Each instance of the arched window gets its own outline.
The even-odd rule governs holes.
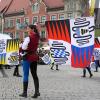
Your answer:
[[[39,5],[40,4],[36,3],[32,6],[32,9],[33,13],[36,12],[40,11],[39,10]]]

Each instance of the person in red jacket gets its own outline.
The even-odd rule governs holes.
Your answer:
[[[37,74],[37,62],[39,58],[38,53],[37,55],[37,50],[39,42],[40,37],[39,34],[38,29],[37,31],[37,26],[35,25],[29,25],[28,28],[29,32],[29,36],[25,38],[25,39],[23,43],[21,49],[22,47],[22,53],[20,53],[23,57],[23,75],[24,73],[23,78],[23,93],[18,96],[25,97],[27,97],[28,80],[29,72],[29,67],[31,72],[34,82],[35,90],[34,96],[33,94],[32,98],[38,98],[36,97],[40,96],[39,87],[39,80]]]

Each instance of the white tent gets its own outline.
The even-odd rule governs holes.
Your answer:
[[[0,33],[0,39],[11,39],[11,37],[9,35]]]

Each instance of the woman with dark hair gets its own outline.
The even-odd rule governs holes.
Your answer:
[[[23,93],[19,95],[22,97],[27,97],[28,80],[29,72],[29,67],[31,72],[34,82],[35,90],[35,94],[31,97],[34,98],[38,98],[36,97],[40,96],[39,89],[39,80],[37,74],[37,62],[39,58],[37,54],[37,50],[39,42],[40,36],[39,38],[39,33],[37,29],[36,25],[29,25],[28,28],[29,34],[28,34],[29,36],[25,38],[24,42],[23,43],[21,49],[22,47],[22,53],[20,53],[23,57]]]

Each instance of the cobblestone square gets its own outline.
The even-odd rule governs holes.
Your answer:
[[[49,65],[38,65],[38,73],[40,84],[40,90],[41,96],[36,100],[100,100],[100,72],[96,72],[98,73],[92,71],[93,73],[93,77],[91,78],[90,79],[87,71],[87,76],[88,77],[84,78],[81,77],[82,73],[82,69],[78,69],[72,68],[69,66],[64,66],[66,65],[59,66],[59,71],[55,70],[51,70]],[[13,74],[14,68],[9,69],[5,70],[8,75],[8,78],[3,78],[1,72],[0,75],[0,100],[35,100],[30,97],[34,94],[34,86],[33,81],[31,75],[29,77],[28,97],[28,98],[24,99],[26,98],[19,97],[19,94],[22,93],[23,88],[22,81],[23,83],[22,77],[14,77]],[[19,68],[21,75],[22,73],[22,67]]]

